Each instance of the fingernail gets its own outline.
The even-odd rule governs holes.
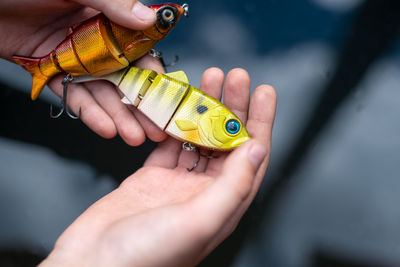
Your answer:
[[[259,144],[254,144],[250,149],[248,156],[250,161],[256,169],[258,169],[263,161],[267,154],[267,150],[263,145]]]
[[[133,8],[133,14],[140,20],[145,22],[152,21],[155,19],[155,12],[151,9],[139,2],[136,2],[136,3]]]

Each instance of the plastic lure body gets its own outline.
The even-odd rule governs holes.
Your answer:
[[[196,146],[212,150],[224,151],[233,149],[250,138],[245,128],[236,115],[234,114],[220,102],[190,85],[184,72],[182,71],[166,74],[159,74],[154,71],[142,69],[134,67],[130,67],[102,77],[101,78],[111,82],[118,86],[121,91],[125,96],[122,100],[125,104],[133,105],[136,107],[148,117],[160,128],[168,134],[179,140],[190,143]],[[91,77],[79,77],[73,82],[82,82],[86,80],[100,79]]]
[[[154,26],[142,31],[132,30],[116,24],[108,19],[103,14],[99,14],[85,21],[73,26],[68,30],[66,39],[59,44],[54,50],[44,57],[38,58],[15,56],[12,59],[31,73],[33,80],[31,98],[34,100],[38,97],[43,88],[52,77],[59,73],[66,73],[74,76],[85,75],[101,76],[118,70],[127,67],[129,63],[145,55],[159,40],[163,39],[176,24],[183,14],[187,14],[188,10],[181,6],[173,4],[164,4],[149,6],[157,13],[157,20]]]

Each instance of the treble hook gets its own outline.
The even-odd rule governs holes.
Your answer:
[[[207,155],[201,154],[201,153],[199,149],[196,149],[196,147],[189,143],[186,142],[182,144],[182,149],[186,151],[189,151],[194,152],[197,150],[198,155],[198,159],[197,160],[191,168],[188,168],[186,169],[190,172],[194,170],[198,165],[200,161],[201,157],[204,157],[208,159],[213,159],[218,158],[217,156]]]
[[[168,64],[166,64],[163,57],[162,52],[158,51],[154,49],[152,49],[149,51],[149,55],[155,58],[159,59],[162,65],[165,69],[166,71],[167,67],[171,67],[175,65],[176,65],[179,60],[179,56],[177,55],[175,55],[175,60]]]
[[[50,106],[50,117],[54,119],[59,118],[64,112],[65,111],[70,118],[75,119],[79,119],[81,114],[81,108],[79,108],[78,115],[79,116],[75,116],[72,112],[71,113],[67,105],[67,93],[68,85],[74,78],[69,74],[66,76],[65,76],[62,82],[63,88],[63,94],[61,102],[61,109],[58,114],[54,115],[53,112],[53,105]]]

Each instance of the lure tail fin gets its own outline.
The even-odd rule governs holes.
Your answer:
[[[40,64],[41,58],[34,58],[17,56],[13,56],[13,58],[14,62],[21,66],[29,72],[32,76],[33,81],[32,82],[31,98],[32,100],[36,100],[44,87],[51,78],[47,76],[43,75],[40,69]]]

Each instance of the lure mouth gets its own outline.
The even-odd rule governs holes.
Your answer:
[[[241,144],[249,140],[250,138],[249,136],[246,136],[242,137],[232,142],[231,145],[234,148],[240,146]]]
[[[185,17],[189,17],[189,5],[186,3],[182,5],[183,10],[183,14]]]

